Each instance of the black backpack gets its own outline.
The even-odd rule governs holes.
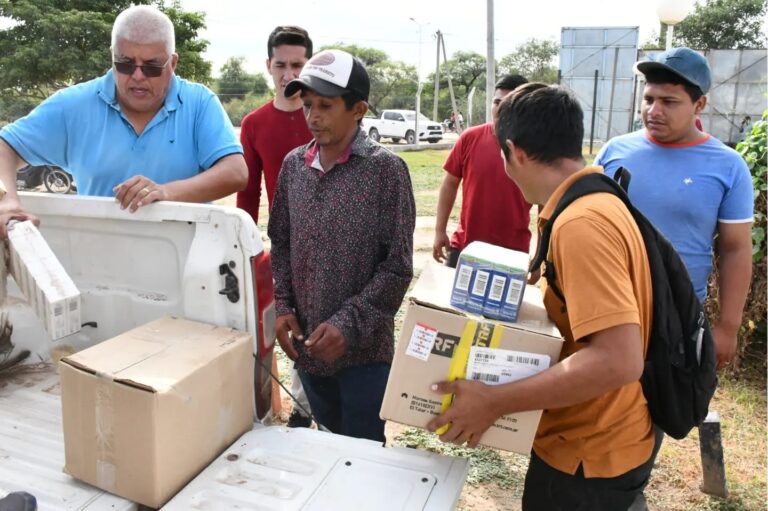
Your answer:
[[[705,312],[695,292],[685,265],[672,245],[631,203],[626,192],[632,175],[623,167],[616,172],[615,181],[601,173],[589,174],[575,181],[560,200],[542,230],[538,252],[531,266],[532,271],[545,263],[544,275],[548,285],[559,299],[565,304],[565,299],[556,284],[556,269],[548,256],[552,227],[558,216],[576,199],[592,193],[609,193],[621,199],[633,217],[643,238],[648,257],[652,284],[653,314],[648,348],[641,383],[653,422],[667,434],[676,439],[684,439],[692,428],[701,424],[707,415],[709,403],[717,386],[716,365],[714,344]]]

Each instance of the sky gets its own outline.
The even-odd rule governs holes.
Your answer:
[[[249,0],[180,0],[184,10],[205,12],[207,27],[200,35],[211,43],[204,57],[213,63],[214,76],[228,58],[233,56],[244,57],[246,69],[251,72],[264,71],[266,57],[266,38],[277,25],[298,25],[308,30],[316,48],[338,42],[376,48],[384,51],[393,59],[418,66],[421,54],[421,77],[435,70],[436,46],[434,34],[438,29],[443,33],[448,56],[459,50],[486,53],[486,0],[447,1],[423,0],[385,0],[377,2],[366,0],[295,0],[288,2],[268,2]],[[658,31],[657,0],[644,1],[632,0],[496,0],[494,6],[495,28],[495,55],[497,60],[514,50],[517,45],[532,37],[560,41],[561,27],[639,26],[641,44]],[[421,28],[421,46],[418,40]]]

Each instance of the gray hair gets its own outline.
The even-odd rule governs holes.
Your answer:
[[[111,41],[112,50],[115,51],[119,39],[142,44],[164,43],[169,56],[175,52],[175,36],[174,27],[169,17],[154,6],[140,5],[129,7],[120,13],[115,20],[112,30]]]

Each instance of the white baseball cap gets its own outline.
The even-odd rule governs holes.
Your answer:
[[[310,89],[322,96],[332,97],[341,96],[350,92],[354,93],[364,101],[368,100],[370,89],[370,82],[368,74],[361,61],[345,51],[334,49],[319,52],[315,55],[305,64],[299,77],[289,82],[285,89],[285,95],[290,97],[300,90]]]

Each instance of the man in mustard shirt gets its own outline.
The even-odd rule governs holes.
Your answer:
[[[432,430],[450,422],[450,429],[440,437],[445,441],[476,446],[482,434],[502,415],[544,408],[532,451],[523,494],[523,510],[627,510],[649,480],[656,437],[640,382],[651,324],[652,302],[651,279],[643,239],[630,213],[616,196],[600,193],[578,198],[560,215],[552,230],[551,257],[557,270],[557,284],[565,297],[567,308],[544,283],[544,303],[549,314],[565,338],[560,361],[547,370],[529,378],[494,387],[468,380],[437,384],[434,388],[439,394],[455,393],[452,407],[429,424]],[[581,176],[603,170],[599,167],[586,167],[582,155],[583,113],[576,99],[566,89],[528,83],[504,99],[495,130],[504,154],[507,175],[519,186],[528,202],[542,206],[539,222],[545,222],[566,190]]]

